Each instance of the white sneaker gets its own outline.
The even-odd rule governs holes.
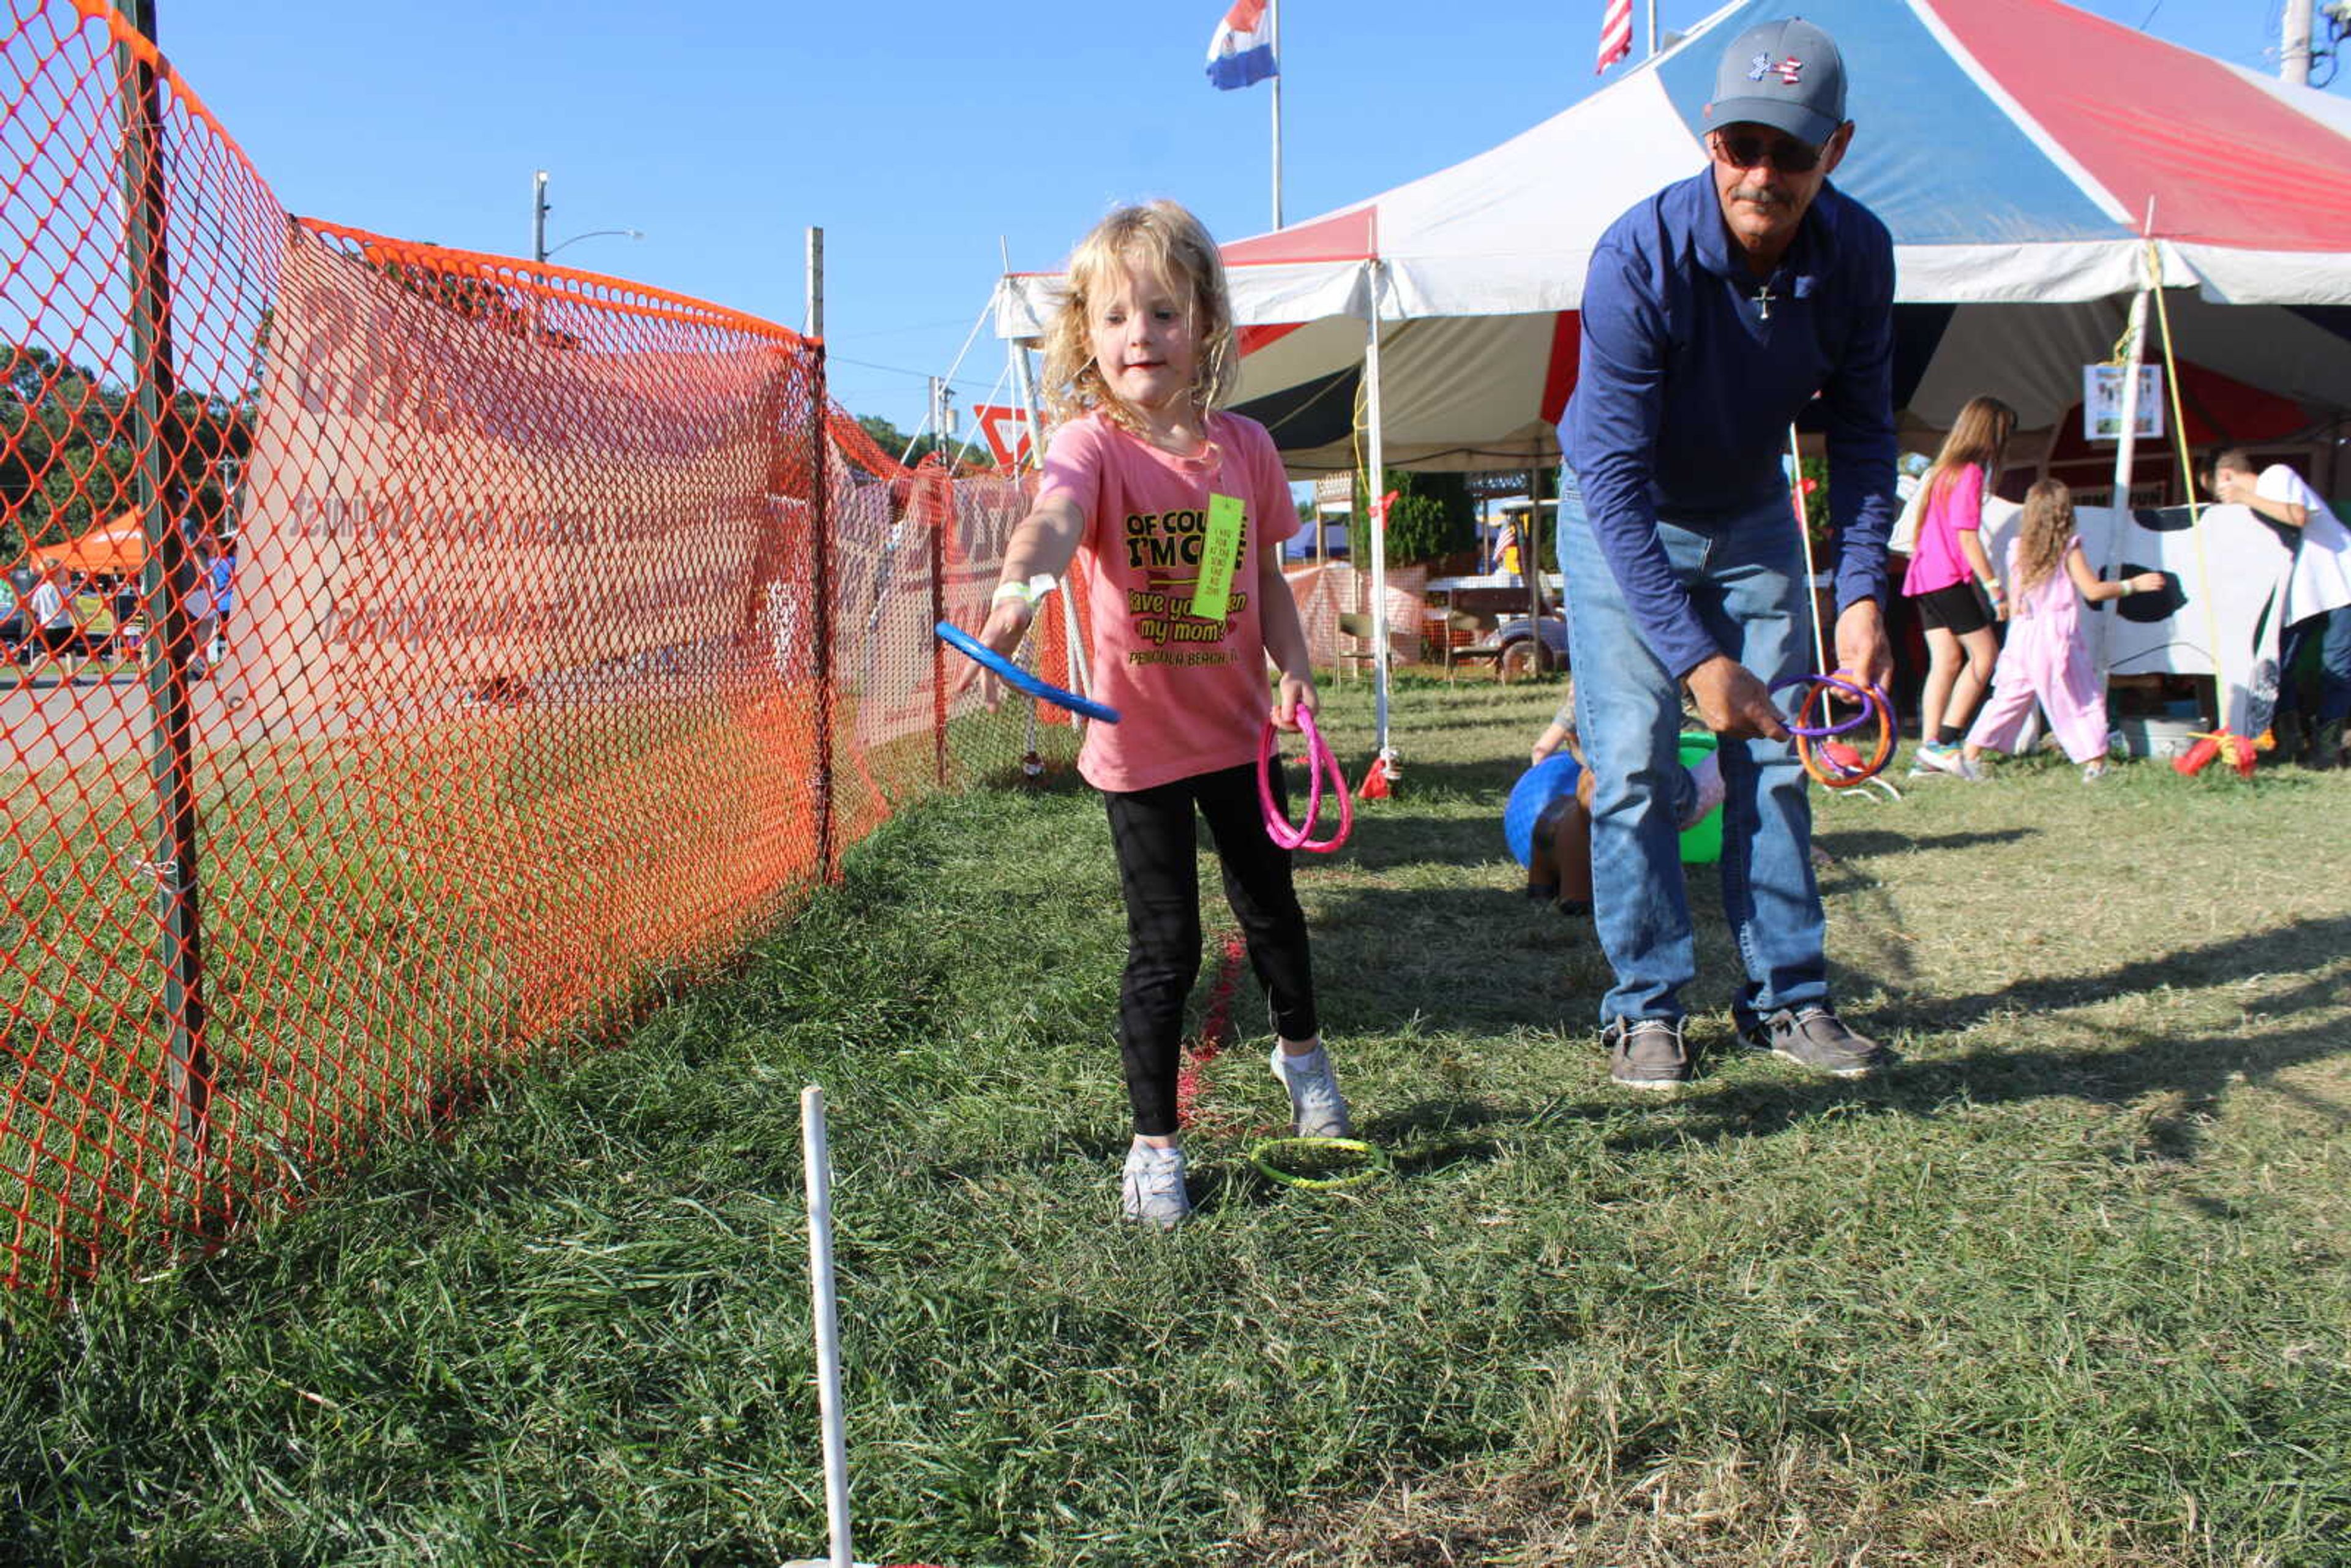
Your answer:
[[[1137,1142],[1132,1145],[1123,1166],[1122,1180],[1122,1209],[1124,1219],[1170,1230],[1184,1223],[1193,1212],[1186,1185],[1184,1155],[1180,1147],[1161,1148]]]
[[[1290,1055],[1277,1041],[1270,1061],[1273,1072],[1288,1092],[1293,1113],[1293,1135],[1304,1137],[1344,1137],[1353,1135],[1348,1108],[1337,1084],[1326,1051],[1320,1045],[1303,1055]]]

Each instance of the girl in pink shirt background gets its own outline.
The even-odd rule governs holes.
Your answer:
[[[1029,628],[1040,591],[1036,583],[1078,563],[1090,588],[1092,696],[1120,710],[1122,723],[1089,725],[1079,771],[1104,795],[1128,920],[1129,953],[1121,991],[1119,1037],[1135,1134],[1122,1173],[1122,1211],[1128,1219],[1168,1228],[1190,1215],[1175,1098],[1185,1005],[1201,962],[1195,814],[1207,818],[1254,970],[1268,994],[1276,1041],[1270,1064],[1290,1096],[1293,1130],[1304,1136],[1347,1135],[1350,1117],[1320,1035],[1305,922],[1292,885],[1290,855],[1268,835],[1256,792],[1258,742],[1268,715],[1283,729],[1318,707],[1304,633],[1280,563],[1280,544],[1300,526],[1279,456],[1262,425],[1215,409],[1238,376],[1238,359],[1221,259],[1197,219],[1170,202],[1115,211],[1081,242],[1069,265],[1067,295],[1045,338],[1044,381],[1058,420],[1036,501],[1009,539],[981,641],[1009,655]],[[1203,552],[1211,517],[1239,503],[1242,546],[1229,584],[1204,581]],[[1269,693],[1268,660],[1279,670],[1278,688]]]
[[[2016,420],[2015,411],[1995,398],[1978,396],[1964,405],[1921,485],[1921,522],[1901,591],[1914,601],[1927,639],[1930,662],[1919,705],[1920,744],[1914,757],[1913,776],[1932,770],[1954,772],[1969,718],[1992,676],[2000,645],[1991,623],[2007,614],[2001,584],[1980,538],[1983,500],[1998,477]]]

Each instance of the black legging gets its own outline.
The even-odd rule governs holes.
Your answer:
[[[1202,945],[1194,807],[1206,817],[1221,862],[1226,897],[1239,921],[1253,967],[1270,999],[1270,1024],[1281,1038],[1302,1042],[1319,1034],[1305,921],[1292,885],[1290,852],[1275,845],[1266,831],[1257,793],[1255,765],[1244,765],[1146,789],[1104,795],[1128,916],[1129,947],[1120,1008],[1120,1043],[1136,1133],[1163,1136],[1176,1132],[1176,1088],[1184,1007],[1199,969]],[[1277,778],[1276,796],[1286,807],[1286,793]]]

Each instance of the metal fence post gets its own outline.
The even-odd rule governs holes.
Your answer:
[[[828,448],[826,421],[829,405],[826,352],[821,338],[810,340],[813,395],[810,444],[813,465],[810,486],[817,676],[817,835],[821,879],[830,883],[838,874],[835,832],[835,653],[833,633]]]
[[[933,687],[935,772],[936,784],[943,789],[948,782],[948,707],[945,645],[939,638],[930,638]],[[931,622],[935,625],[946,619],[944,587],[944,538],[952,504],[952,486],[943,485],[946,505],[925,507],[930,513],[927,543]],[[915,476],[915,495],[927,497],[931,493],[928,476],[918,467]]]
[[[206,1047],[199,888],[198,823],[191,747],[192,708],[187,667],[196,650],[186,602],[193,576],[188,539],[174,509],[166,448],[179,423],[172,337],[161,90],[155,68],[126,45],[117,45],[118,89],[122,120],[125,235],[129,269],[130,326],[137,386],[133,406],[133,438],[139,449],[134,491],[143,518],[150,632],[142,651],[151,727],[150,766],[157,809],[154,861],[169,1077],[178,1163],[189,1176],[190,1218],[203,1228],[212,1071]],[[151,46],[155,39],[156,0],[121,0],[126,17]]]

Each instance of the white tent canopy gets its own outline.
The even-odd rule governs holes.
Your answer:
[[[2053,423],[2078,396],[2082,363],[2106,359],[2124,323],[2126,297],[2151,280],[2196,297],[2172,308],[2182,358],[2325,413],[2351,407],[2351,206],[2326,199],[2351,171],[2351,106],[2181,50],[2052,0],[1812,0],[1804,13],[1840,41],[1857,137],[1835,183],[1886,222],[1897,244],[1897,399],[1920,421],[1940,426],[1970,394],[1995,390],[2019,407],[2028,429]],[[1239,405],[1271,428],[1293,473],[1542,466],[1557,461],[1555,424],[1573,386],[1584,276],[1597,238],[1625,208],[1702,166],[1705,107],[1721,47],[1742,28],[1785,9],[1782,0],[1740,0],[1605,89],[1484,153],[1335,213],[1224,247],[1245,356]],[[1057,275],[1005,277],[994,298],[998,336],[1031,339],[1058,299]]]

